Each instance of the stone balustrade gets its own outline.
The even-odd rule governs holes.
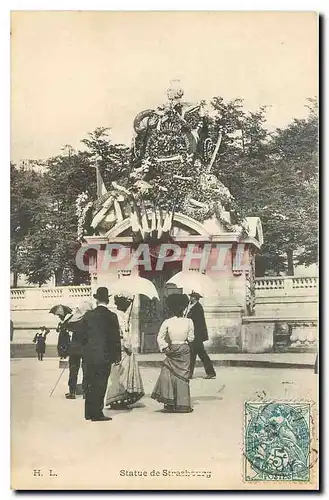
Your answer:
[[[292,288],[297,289],[302,289],[306,288],[307,289],[314,288],[318,288],[318,278],[316,277],[300,277],[296,278],[289,278],[292,282]]]
[[[265,277],[256,279],[255,285],[256,299],[255,316],[241,317],[241,304],[237,302],[234,304],[231,299],[237,297],[233,292],[227,296],[221,295],[220,306],[213,304],[212,299],[203,299],[208,324],[209,336],[208,348],[212,352],[223,352],[228,349],[235,350],[240,341],[241,334],[241,343],[240,350],[248,352],[263,352],[277,350],[288,350],[293,351],[316,350],[317,338],[318,278],[314,277],[295,278],[291,277]],[[48,313],[51,307],[60,303],[73,308],[92,298],[92,287],[83,285],[79,286],[27,288],[11,289],[11,317],[15,326],[14,343],[29,343],[40,326],[44,325],[52,329],[48,341],[49,345],[56,344],[57,340],[55,329],[58,322],[58,318]],[[138,305],[136,300],[136,307],[133,314],[134,331],[138,332]],[[218,307],[222,310],[220,325],[217,317]],[[225,345],[221,343],[225,336]],[[235,321],[238,316],[240,321]]]
[[[20,288],[18,289],[11,289],[11,299],[13,302],[18,301],[26,298],[26,293],[27,289],[25,288]],[[12,301],[12,305],[14,305],[14,304]]]
[[[318,278],[314,277],[266,277],[262,278],[256,278],[255,285],[256,298],[255,303],[255,317],[270,317],[285,318],[298,317],[301,313],[303,317],[317,317],[318,301]],[[92,298],[92,286],[83,285],[81,286],[49,287],[36,287],[11,289],[11,316],[16,328],[35,328],[41,325],[45,325],[52,329],[56,326],[58,319],[48,313],[51,307],[60,303],[73,308]],[[226,310],[220,327],[227,332],[229,328],[233,328],[233,321],[232,314],[240,316],[240,310],[242,306],[238,300],[237,291],[232,289],[227,297],[222,294],[219,307]],[[218,337],[217,305],[212,304],[211,299],[204,299],[204,306],[208,322],[210,337]],[[232,330],[232,341],[240,332]]]
[[[43,325],[51,329],[55,328],[58,322],[58,318],[49,313],[50,309],[57,304],[62,304],[74,308],[80,305],[85,301],[90,301],[92,297],[90,286],[67,286],[63,287],[35,287],[11,289],[11,319],[13,320],[15,328],[19,328],[33,329],[38,328]]]
[[[256,316],[298,317],[299,314],[310,317],[316,317],[318,308],[318,277],[265,277],[263,278],[256,278],[255,283],[255,312]]]
[[[261,278],[256,278],[255,281],[255,287],[256,291],[259,290],[279,290],[284,289],[284,286],[285,278],[279,277],[263,277]]]
[[[288,277],[264,277],[255,279],[255,287],[256,291],[269,290],[281,290],[288,291],[292,289],[296,290],[305,289],[318,289],[318,277]]]
[[[32,287],[30,288],[23,288],[11,289],[11,307],[13,310],[22,309],[43,309],[55,304],[60,303],[70,306],[91,298],[91,287],[82,285],[83,286],[76,286],[56,287],[48,288],[44,287],[36,288]]]
[[[36,287],[11,289],[11,305],[12,309],[20,309],[18,308],[28,309],[31,307],[38,309],[42,309],[50,304],[61,303],[69,305],[91,298],[91,287],[87,285],[72,286],[45,288],[47,287],[34,288]],[[297,293],[310,294],[308,293],[317,294],[318,284],[318,277],[262,277],[255,280],[256,299],[274,294],[279,297],[287,295],[293,295]]]

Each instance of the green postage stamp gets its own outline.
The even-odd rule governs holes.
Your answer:
[[[308,402],[245,402],[244,407],[244,480],[249,482],[254,481],[301,481],[306,482],[310,481],[310,476],[312,449],[312,418],[311,411],[312,403]]]

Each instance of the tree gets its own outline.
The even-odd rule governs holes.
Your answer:
[[[264,233],[264,244],[259,260],[262,265],[262,272],[269,268],[276,274],[283,270],[293,275],[294,263],[309,265],[317,262],[318,176],[318,122],[316,100],[309,99],[309,116],[305,119],[296,119],[285,128],[276,130],[271,136],[265,128],[266,108],[262,107],[255,113],[244,113],[241,108],[241,101],[235,101],[226,105],[218,97],[216,102],[222,111],[222,127],[229,132],[224,137],[224,143],[214,167],[214,172],[229,188],[241,207],[245,216],[259,216],[262,221]]]
[[[318,123],[316,102],[310,100],[309,115],[306,119],[296,119],[284,129],[277,129],[269,145],[269,154],[267,164],[259,178],[258,193],[262,192],[264,204],[259,203],[259,214],[262,218],[264,227],[265,243],[263,251],[282,259],[285,254],[286,258],[285,267],[291,276],[294,271],[294,263],[309,265],[318,262],[318,229]]]
[[[28,234],[32,231],[36,223],[40,209],[39,196],[42,189],[42,175],[34,171],[18,169],[14,164],[10,164],[10,169],[11,181],[10,188],[11,204],[10,208],[11,216],[11,238],[10,242],[11,258],[11,269],[14,275],[14,281],[13,286],[16,287],[18,274],[25,273],[24,264],[20,257],[24,247],[24,240]]]
[[[90,165],[88,153],[76,151],[67,147],[63,154],[49,159],[47,171],[44,176],[43,210],[39,214],[38,223],[26,241],[29,251],[25,258],[25,265],[28,271],[29,281],[34,282],[44,282],[46,277],[54,273],[56,284],[79,284],[83,281],[88,277],[75,266],[75,255],[79,246],[76,239],[77,219],[75,201],[78,195],[84,191],[89,192],[91,196],[96,196],[96,182],[94,169]]]
[[[264,163],[268,157],[270,136],[264,125],[266,118],[266,107],[261,107],[257,112],[251,113],[246,113],[242,108],[243,101],[240,99],[225,104],[221,98],[215,98],[216,108],[220,109],[220,115],[218,121],[217,129],[223,131],[223,138],[221,148],[213,167],[213,171],[220,180],[228,187],[246,216],[253,213],[249,212],[255,209],[255,198],[262,193],[256,192],[255,185],[259,176],[259,173],[263,171]]]
[[[71,147],[69,154],[64,154],[47,160],[47,170],[38,183],[38,190],[34,189],[32,181],[36,176],[36,172],[21,173],[20,177],[25,186],[25,190],[33,196],[33,202],[29,202],[29,210],[33,215],[29,224],[26,220],[22,222],[24,229],[14,263],[19,272],[26,274],[29,282],[42,285],[54,274],[56,284],[79,283],[87,278],[75,267],[75,257],[78,246],[76,237],[77,217],[75,210],[75,198],[84,190],[89,190],[92,195],[96,194],[95,170],[90,167],[86,153],[76,152]],[[21,194],[15,183],[13,186],[12,202],[21,197]],[[12,220],[15,221],[15,213],[12,209]],[[69,275],[68,281],[64,274]]]
[[[213,105],[218,114],[211,125],[210,134],[215,145],[220,131],[223,137],[219,152],[213,165],[212,172],[232,193],[244,216],[259,216],[262,221],[265,241],[260,257],[263,273],[270,269],[275,273],[286,270],[292,275],[294,262],[309,265],[317,261],[318,168],[318,127],[317,106],[314,100],[309,100],[309,116],[305,119],[296,119],[286,127],[270,135],[265,126],[266,108],[262,107],[254,113],[245,112],[239,99],[225,103],[221,97],[214,97]],[[78,248],[77,235],[78,222],[76,200],[84,192],[90,200],[95,200],[97,196],[96,175],[95,166],[97,166],[108,189],[114,181],[129,187],[135,181],[134,172],[139,169],[131,163],[131,149],[123,144],[112,144],[109,128],[99,127],[82,140],[87,149],[78,152],[68,145],[63,147],[62,154],[47,160],[47,171],[43,176],[33,171],[22,171],[11,165],[11,262],[13,272],[27,274],[31,283],[44,284],[54,272],[57,284],[78,284],[86,280],[87,276],[75,267],[75,256]],[[158,186],[169,188],[173,176],[166,171]]]
[[[77,240],[77,232],[78,220],[76,202],[78,196],[82,193],[86,193],[90,199],[96,199],[96,182],[95,157],[105,182],[109,187],[111,182],[122,178],[126,175],[129,164],[129,148],[125,146],[112,144],[106,128],[98,128],[82,141],[87,146],[87,150],[81,151],[74,150],[70,145],[65,145],[62,149],[62,154],[47,160],[47,169],[41,181],[35,172],[27,172],[20,180],[20,184],[12,183],[12,202],[16,206],[21,198],[21,219],[26,211],[25,205],[28,201],[28,213],[34,216],[28,220],[21,220],[20,227],[25,229],[19,233],[20,251],[13,252],[13,269],[26,274],[30,283],[43,284],[54,274],[56,285],[79,284],[88,281],[89,275],[76,267],[75,260],[76,254],[80,244]],[[11,214],[16,227],[16,213],[20,208],[16,208]],[[31,181],[35,178],[40,181],[36,189]],[[12,239],[13,250],[17,237]],[[22,189],[25,189],[27,194],[22,197]]]
[[[106,127],[98,127],[93,132],[89,133],[87,138],[81,140],[81,142],[87,146],[87,153],[90,163],[95,166],[97,165],[104,181],[105,185],[109,188],[112,181],[121,181],[128,178],[130,170],[130,148],[123,144],[113,144],[110,135],[110,128]]]

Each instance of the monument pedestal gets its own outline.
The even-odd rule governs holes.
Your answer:
[[[201,300],[205,313],[209,336],[206,346],[209,352],[239,352],[243,351],[242,332],[242,317],[252,315],[254,311],[254,269],[255,253],[262,243],[261,224],[259,218],[249,218],[249,235],[242,239],[239,234],[226,231],[218,224],[202,224],[182,214],[176,214],[174,217],[171,244],[180,248],[179,256],[173,261],[165,264],[160,272],[156,270],[157,261],[153,259],[151,269],[146,269],[144,264],[131,266],[131,259],[136,249],[136,245],[129,233],[129,220],[118,222],[106,235],[85,237],[85,247],[97,244],[97,266],[93,261],[92,287],[107,286],[111,292],[111,283],[122,276],[135,274],[151,280],[158,290],[160,301],[147,299],[141,296],[135,299],[132,317],[133,342],[136,349],[142,352],[154,352],[158,350],[156,340],[159,328],[167,313],[165,303],[166,295],[183,292],[165,283],[172,275],[181,270],[192,270],[205,273],[215,282],[219,291],[218,296],[205,296]],[[112,262],[105,269],[103,263],[107,260],[108,244],[122,245],[125,250],[125,258],[117,262]],[[114,307],[113,301],[109,303],[110,308]],[[209,232],[215,230],[217,234]],[[147,252],[142,256],[144,260]]]

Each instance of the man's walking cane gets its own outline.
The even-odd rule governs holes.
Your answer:
[[[65,366],[60,374],[58,379],[56,383],[49,396],[50,397],[51,397],[55,390],[65,370],[66,370],[67,366]]]

